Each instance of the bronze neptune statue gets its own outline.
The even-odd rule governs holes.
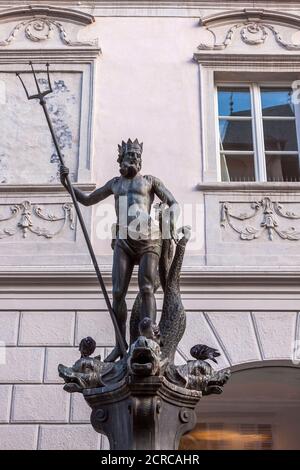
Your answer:
[[[139,290],[141,298],[140,320],[148,316],[154,324],[156,320],[156,304],[154,293],[156,275],[162,248],[162,235],[158,230],[156,237],[153,233],[153,223],[150,214],[155,195],[170,208],[169,233],[164,232],[164,236],[175,238],[175,219],[177,212],[178,204],[171,193],[158,178],[148,175],[141,175],[143,144],[136,139],[133,143],[130,138],[127,143],[123,141],[119,148],[119,155],[118,159],[121,175],[110,180],[102,187],[87,195],[79,189],[74,188],[77,200],[84,205],[88,206],[96,204],[114,194],[117,219],[113,261],[112,279],[113,289],[113,307],[124,342],[126,342],[126,330],[127,310],[125,298],[131,277],[134,265],[139,264],[138,278]],[[116,347],[106,360],[110,363],[123,355],[116,339]],[[68,189],[65,178],[68,174],[68,168],[61,166],[61,182]],[[137,231],[136,223],[137,218],[144,229]]]
[[[157,177],[140,175],[143,144],[131,139],[119,145],[120,176],[114,178],[90,194],[86,194],[72,185],[47,107],[46,96],[52,92],[49,67],[46,63],[48,88],[42,90],[32,63],[30,64],[37,90],[36,94],[30,95],[20,74],[18,74],[28,100],[37,99],[43,109],[60,163],[61,181],[70,194],[116,334],[116,346],[104,362],[100,356],[91,357],[97,345],[91,336],[82,339],[79,346],[81,357],[70,368],[59,363],[58,371],[65,383],[64,388],[68,393],[81,392],[92,410],[91,423],[96,431],[107,435],[111,449],[125,450],[132,449],[177,449],[182,435],[194,428],[196,421],[195,408],[202,396],[221,392],[230,375],[230,370],[215,371],[208,360],[215,362],[220,353],[216,350],[205,345],[196,345],[190,350],[193,359],[180,366],[175,364],[175,352],[186,328],[186,316],[180,293],[180,273],[185,251],[190,235],[190,227],[182,227],[176,231],[176,220],[178,213],[178,204],[170,192]],[[78,203],[93,205],[105,199],[114,194],[117,220],[113,247],[114,251],[113,266],[113,303],[112,307]],[[130,320],[130,346],[125,342],[127,310],[125,297],[135,264],[139,264],[138,279],[139,289],[132,310]],[[161,286],[164,296],[160,323],[156,325],[156,310],[155,293]],[[153,223],[151,211],[155,195],[161,201],[157,211],[157,224]]]
[[[215,362],[220,353],[216,349],[203,345],[195,345],[191,350],[192,359],[181,365],[175,365],[175,353],[186,327],[186,316],[180,293],[180,274],[185,251],[190,235],[190,227],[176,228],[176,218],[178,214],[178,204],[170,192],[157,177],[140,175],[143,145],[130,139],[119,146],[120,177],[113,178],[102,187],[88,195],[77,189],[75,191],[78,201],[86,205],[96,204],[110,195],[114,195],[117,217],[116,238],[114,242],[113,275],[113,306],[124,341],[127,312],[125,298],[134,265],[139,264],[138,278],[139,288],[131,313],[130,322],[130,346],[126,354],[122,354],[117,341],[114,349],[104,362],[98,357],[81,357],[71,368],[60,364],[58,370],[65,383],[64,389],[69,392],[81,391],[92,409],[91,421],[94,428],[108,436],[112,449],[176,449],[181,435],[195,426],[195,415],[194,408],[202,395],[219,394],[230,375],[230,370],[215,371],[208,360]],[[150,213],[155,194],[161,202],[157,209],[158,228],[154,237]],[[156,312],[155,293],[161,286],[164,296],[160,323],[156,325]],[[64,165],[61,169],[61,180],[64,185],[68,170]],[[92,338],[85,338],[81,344],[87,351]],[[137,220],[144,221],[143,230],[135,230]],[[120,212],[126,208],[126,217]],[[125,204],[119,204],[125,198]]]

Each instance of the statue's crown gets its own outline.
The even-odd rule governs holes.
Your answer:
[[[139,143],[138,139],[136,139],[133,141],[130,139],[128,139],[127,143],[123,141],[121,145],[118,145],[119,154],[119,158],[121,158],[122,159],[125,154],[129,152],[134,152],[140,154],[138,155],[142,155],[143,149],[143,143]]]

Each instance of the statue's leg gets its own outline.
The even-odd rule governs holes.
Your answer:
[[[142,299],[141,314],[141,319],[148,317],[155,323],[156,321],[156,302],[154,294],[154,290],[155,280],[157,275],[159,256],[154,253],[145,253],[141,258],[139,265],[139,271],[138,276],[139,288]]]
[[[126,331],[127,309],[125,298],[133,270],[134,264],[127,253],[116,243],[114,251],[112,277],[113,291],[113,309],[115,313],[120,331],[123,338],[126,344]],[[116,339],[116,346],[105,360],[105,362],[112,362],[122,355]]]

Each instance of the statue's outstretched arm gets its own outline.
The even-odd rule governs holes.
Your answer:
[[[112,187],[113,181],[115,180],[110,180],[103,186],[97,189],[91,193],[87,194],[79,189],[78,188],[74,188],[75,194],[78,201],[82,204],[86,206],[94,205],[95,204],[105,199],[109,196],[113,194]]]
[[[105,185],[89,194],[87,194],[79,189],[74,187],[74,191],[77,199],[82,205],[89,206],[95,204],[105,199],[109,196],[113,194],[112,187],[117,178],[113,178],[112,180],[108,181]],[[66,177],[69,173],[69,169],[64,166],[60,166],[60,176],[61,182],[68,191],[68,188],[66,182]]]

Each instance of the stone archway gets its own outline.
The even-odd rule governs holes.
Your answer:
[[[179,345],[178,352],[186,359],[190,359],[189,348],[198,343],[206,344],[216,348],[221,352],[221,356],[218,360],[218,367],[222,369],[227,367],[236,368],[242,366],[246,368],[246,364],[261,363],[267,365],[269,361],[291,361],[295,359],[300,359],[300,314],[296,311],[284,311],[250,310],[195,311],[187,311],[187,325],[185,334]]]
[[[264,363],[240,364],[234,367],[231,379],[224,389],[223,395],[206,397],[200,402],[197,413],[198,417],[198,423],[194,431],[184,436],[181,442],[181,449],[195,449],[220,450],[224,449],[247,450],[259,450],[270,449],[275,450],[300,449],[300,367],[293,364],[289,361],[268,361]]]

